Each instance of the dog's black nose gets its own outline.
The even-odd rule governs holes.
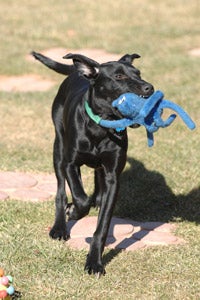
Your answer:
[[[154,91],[154,90],[153,86],[149,83],[145,83],[142,87],[142,91],[147,95],[149,95],[153,93]]]

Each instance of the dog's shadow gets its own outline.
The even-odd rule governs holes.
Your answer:
[[[158,222],[158,227],[160,222],[173,222],[186,220],[200,224],[200,186],[192,190],[187,194],[175,195],[167,184],[163,175],[158,172],[149,170],[145,168],[144,164],[132,158],[128,158],[129,168],[122,173],[120,181],[120,190],[119,197],[116,206],[114,215],[124,218],[131,218],[132,220],[146,222],[151,221]],[[113,249],[103,256],[105,266],[109,262],[122,251],[119,249]],[[129,247],[133,241],[134,234],[131,239],[127,239],[126,243]],[[141,238],[145,235],[145,231],[141,231]],[[120,243],[116,246],[120,247]]]
[[[190,222],[200,223],[200,186],[192,190],[186,195],[182,194],[176,196],[167,184],[163,175],[158,172],[146,169],[143,163],[132,158],[128,158],[129,167],[122,174],[120,178],[120,187],[119,198],[117,202],[114,214],[116,217],[128,218],[124,220],[128,226],[131,222],[133,226],[137,226],[137,222],[157,222],[154,229],[165,222],[174,222],[182,220],[192,221]],[[117,244],[115,249],[112,249],[103,256],[104,265],[106,265],[124,249],[135,243],[137,239],[134,239],[134,233],[130,238],[126,238]],[[115,222],[111,222],[109,233],[110,237],[110,244],[115,243],[114,230],[115,225],[120,225],[119,219],[115,217]],[[141,229],[142,231],[136,234],[140,236],[140,239],[149,232]],[[86,241],[89,245],[91,241],[91,237],[87,236]],[[75,225],[76,221],[72,221],[70,230]],[[133,220],[135,222],[127,220],[129,219]]]
[[[151,221],[166,222],[180,220],[185,220],[197,223],[200,223],[200,185],[186,194],[175,195],[167,184],[163,175],[158,172],[147,170],[142,163],[132,158],[128,158],[128,163],[130,164],[130,168],[121,175],[121,185],[119,199],[116,205],[115,214],[121,217],[129,217],[134,220],[139,221]]]

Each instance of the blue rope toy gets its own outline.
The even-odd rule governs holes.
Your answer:
[[[164,94],[160,91],[155,91],[150,97],[146,99],[139,96],[133,93],[126,93],[121,95],[120,97],[113,101],[112,106],[118,109],[118,111],[125,117],[122,119],[113,121],[109,120],[104,120],[100,118],[98,120],[99,125],[108,128],[114,128],[117,132],[124,130],[125,128],[135,124],[143,125],[146,129],[147,134],[148,146],[152,147],[154,143],[154,139],[153,134],[155,132],[160,128],[164,128],[169,126],[176,118],[176,114],[171,114],[165,121],[161,117],[164,108],[168,108],[175,111],[182,119],[183,121],[190,130],[193,130],[196,126],[188,114],[178,105],[168,100],[164,99]]]

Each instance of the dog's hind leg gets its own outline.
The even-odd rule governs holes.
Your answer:
[[[65,188],[65,176],[63,168],[63,147],[62,130],[56,132],[56,136],[54,144],[54,150],[53,155],[54,167],[57,180],[57,192],[55,200],[56,210],[55,222],[50,232],[50,236],[55,239],[62,239],[66,240],[70,237],[67,231],[66,216],[67,198]]]

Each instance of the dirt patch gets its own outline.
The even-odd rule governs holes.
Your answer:
[[[200,48],[193,48],[195,49],[191,49],[189,52],[190,55],[198,57],[200,56]]]
[[[29,75],[17,76],[0,76],[0,90],[8,92],[15,92],[15,91],[19,92],[40,91],[46,91],[50,89],[55,83],[54,81],[45,79],[38,75],[28,74]],[[71,64],[72,62],[71,60],[63,59],[63,56],[69,53],[81,54],[89,57],[101,63],[105,63],[103,62],[118,60],[121,55],[106,52],[105,50],[99,49],[87,49],[89,48],[75,50],[75,49],[56,48],[52,48],[41,51],[41,53],[57,61],[61,62],[65,64]],[[200,48],[194,48],[189,51],[189,55],[193,56],[198,57],[200,56]],[[26,60],[30,61],[35,63],[35,59],[30,55],[26,56]]]
[[[51,88],[54,84],[54,82],[49,80],[44,79],[37,75],[33,75],[29,74],[28,75],[18,76],[0,76],[0,89],[1,91],[10,92],[16,92],[21,91],[19,92],[39,91],[45,91]]]
[[[72,64],[72,60],[64,59],[63,60],[63,56],[69,53],[80,54],[87,56],[95,60],[100,63],[105,63],[103,62],[118,60],[120,57],[120,55],[115,54],[106,52],[105,50],[99,49],[87,49],[89,48],[74,50],[76,49],[54,48],[50,48],[52,49],[48,49],[41,51],[42,54],[51,58],[57,61],[61,62],[65,64]],[[33,61],[34,59],[31,55],[27,56],[27,59]]]
[[[18,76],[0,76],[0,90],[7,92],[20,92],[41,91],[47,91],[56,83],[53,81],[42,78],[39,75],[29,74],[28,75]],[[101,63],[114,60],[118,60],[120,57],[120,55],[112,54],[100,49],[79,49],[79,50],[60,48],[54,48],[48,49],[40,52],[43,54],[57,61],[61,62],[65,64],[72,64],[72,60],[63,59],[63,56],[69,53],[78,53],[89,57]],[[27,55],[25,59],[31,62],[37,63],[36,61],[31,55]]]

